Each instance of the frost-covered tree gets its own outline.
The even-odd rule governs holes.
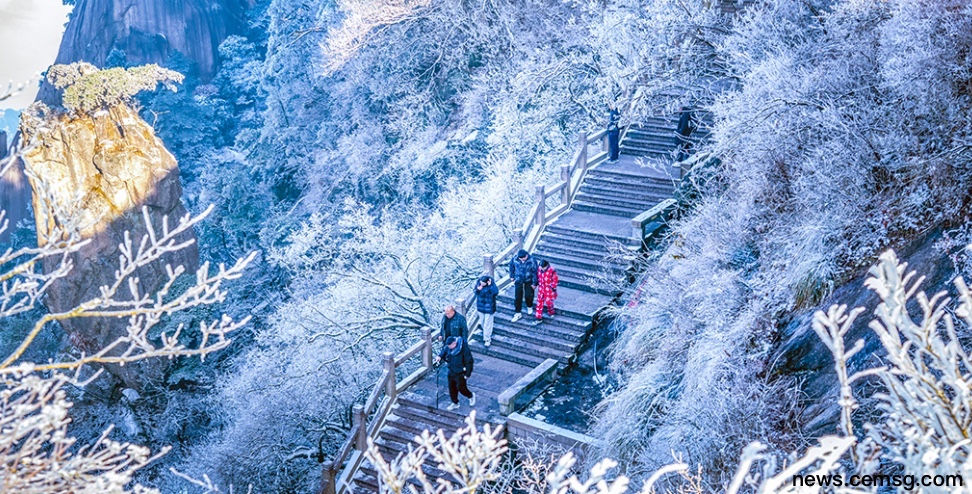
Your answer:
[[[155,64],[151,64],[128,68],[117,67],[105,69],[99,69],[93,65],[85,62],[77,62],[67,65],[54,65],[49,69],[47,77],[49,82],[58,89],[65,89],[62,100],[65,107],[75,112],[88,113],[100,109],[131,102],[138,93],[144,91],[154,91],[160,83],[172,91],[176,91],[176,83],[182,82],[183,76],[177,72],[163,68]]]

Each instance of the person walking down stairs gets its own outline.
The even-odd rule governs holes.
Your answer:
[[[527,314],[533,315],[534,295],[534,291],[538,282],[536,278],[538,267],[536,260],[524,249],[520,249],[511,260],[509,269],[510,277],[514,283],[514,314],[511,321],[517,322],[522,317],[521,313],[524,301],[527,308]]]
[[[475,291],[477,306],[477,310],[480,314],[482,319],[483,335],[483,342],[486,347],[490,347],[493,329],[495,313],[497,309],[496,300],[499,292],[492,278],[487,275],[483,275],[478,281]]]
[[[557,288],[559,280],[556,270],[553,267],[546,259],[540,262],[537,277],[536,304],[536,323],[539,324],[543,319],[543,314],[545,307],[549,318],[554,318],[554,302],[557,297]]]
[[[462,338],[466,342],[468,333],[468,328],[466,318],[461,314],[457,313],[453,305],[449,305],[445,307],[438,340],[443,341],[453,336]]]
[[[468,389],[466,380],[470,377],[473,371],[474,361],[472,354],[464,339],[460,337],[450,336],[447,340],[436,360],[435,365],[444,360],[448,369],[448,384],[451,403],[447,408],[450,412],[460,407],[458,396],[460,394],[468,398],[470,407],[474,406],[476,402],[476,395]]]

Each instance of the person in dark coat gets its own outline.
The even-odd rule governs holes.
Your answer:
[[[462,314],[457,313],[453,305],[448,305],[444,310],[444,314],[441,325],[439,339],[441,341],[447,340],[450,336],[460,337],[466,342],[468,334],[467,322],[465,318]]]
[[[680,109],[681,112],[676,131],[677,133],[675,141],[678,151],[676,162],[683,162],[688,156],[688,152],[691,144],[689,138],[694,130],[696,125],[693,119],[691,108],[684,106]]]
[[[607,128],[609,159],[610,162],[614,162],[619,159],[620,149],[620,135],[621,131],[620,126],[620,120],[621,114],[617,107],[613,105],[609,107],[609,118]]]
[[[522,317],[521,311],[523,306],[523,302],[526,302],[527,313],[533,315],[534,292],[537,282],[537,274],[538,266],[536,260],[531,256],[524,249],[520,249],[510,261],[510,277],[514,283],[514,314],[511,321],[515,322]]]
[[[496,300],[499,292],[492,278],[487,275],[483,275],[478,281],[475,290],[477,309],[482,319],[483,335],[483,342],[486,347],[490,347],[494,323],[494,319],[496,310]]]
[[[450,398],[452,403],[446,408],[451,411],[460,408],[458,397],[460,393],[469,399],[469,405],[474,407],[476,400],[475,394],[470,391],[466,382],[473,372],[474,360],[471,352],[463,338],[453,336],[448,338],[436,360],[435,364],[445,360],[448,370],[448,382]]]

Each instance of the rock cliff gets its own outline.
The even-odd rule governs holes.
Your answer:
[[[73,256],[74,270],[47,291],[46,304],[51,311],[66,311],[98,295],[100,286],[113,283],[118,261],[118,247],[128,230],[136,242],[146,234],[141,212],[143,206],[147,206],[154,224],[160,226],[162,216],[168,215],[172,224],[187,213],[181,201],[182,192],[176,160],[166,149],[151,127],[126,105],[119,105],[90,114],[74,115],[49,109],[40,103],[22,115],[21,126],[24,142],[32,141],[32,146],[26,146],[23,159],[30,178],[39,245],[46,243],[54,221],[64,221],[63,214],[72,215],[81,226],[81,236],[92,241]],[[64,328],[75,346],[89,353],[102,348],[125,331],[125,320],[90,318],[64,322]],[[147,266],[137,273],[142,289],[153,293],[165,280],[164,264],[183,265],[191,272],[198,266],[198,253],[194,243],[190,248],[185,249],[154,265]],[[108,369],[130,387],[139,389],[146,374],[159,374],[164,363],[156,361],[148,364]],[[48,202],[64,213],[56,219],[38,198],[46,196]],[[44,265],[46,271],[54,268]]]
[[[244,25],[245,12],[253,0],[78,0],[65,31],[55,64],[63,64],[84,61],[103,68],[113,49],[122,52],[128,64],[137,65],[149,63],[164,64],[174,52],[179,52],[197,65],[199,78],[206,83],[218,69],[218,45],[229,35],[238,32]],[[37,99],[49,104],[58,104],[59,95],[45,82]]]

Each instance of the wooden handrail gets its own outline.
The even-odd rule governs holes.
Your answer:
[[[541,206],[541,202],[537,201],[530,210],[527,218],[521,230],[524,234],[525,237],[530,231],[533,227],[535,223],[537,214]]]
[[[604,139],[607,135],[607,129],[603,129],[601,130],[587,135],[587,144],[592,145],[595,143]]]
[[[386,372],[383,371],[381,377],[379,378],[365,402],[364,409],[365,413],[370,415],[370,414],[374,409],[381,397],[384,391],[388,377]]]
[[[424,340],[420,340],[411,347],[400,354],[395,358],[395,364],[396,368],[415,355],[423,350],[426,342]]]
[[[416,343],[397,355],[386,353],[384,369],[364,404],[355,406],[356,423],[332,460],[325,463],[324,472],[319,492],[323,494],[344,494],[347,490],[355,472],[363,459],[362,441],[374,440],[391,409],[398,394],[423,378],[432,368],[432,343],[431,328],[425,328],[422,341]],[[503,290],[512,283],[509,276],[495,277],[495,266],[504,265],[518,249],[534,250],[545,226],[568,210],[581,185],[587,170],[607,160],[606,143],[607,130],[601,130],[590,134],[582,132],[578,136],[578,147],[569,164],[562,166],[560,180],[549,187],[539,186],[535,192],[535,201],[520,230],[516,231],[513,241],[494,256],[484,255],[484,271],[492,274],[498,289]],[[470,292],[464,297],[455,301],[456,309],[466,316],[470,335],[480,323],[477,311],[472,310],[474,294]],[[399,383],[394,370],[417,355],[422,355],[422,365]],[[560,197],[560,205],[547,209],[546,201],[555,195]],[[590,157],[588,147],[601,141],[602,150]]]

